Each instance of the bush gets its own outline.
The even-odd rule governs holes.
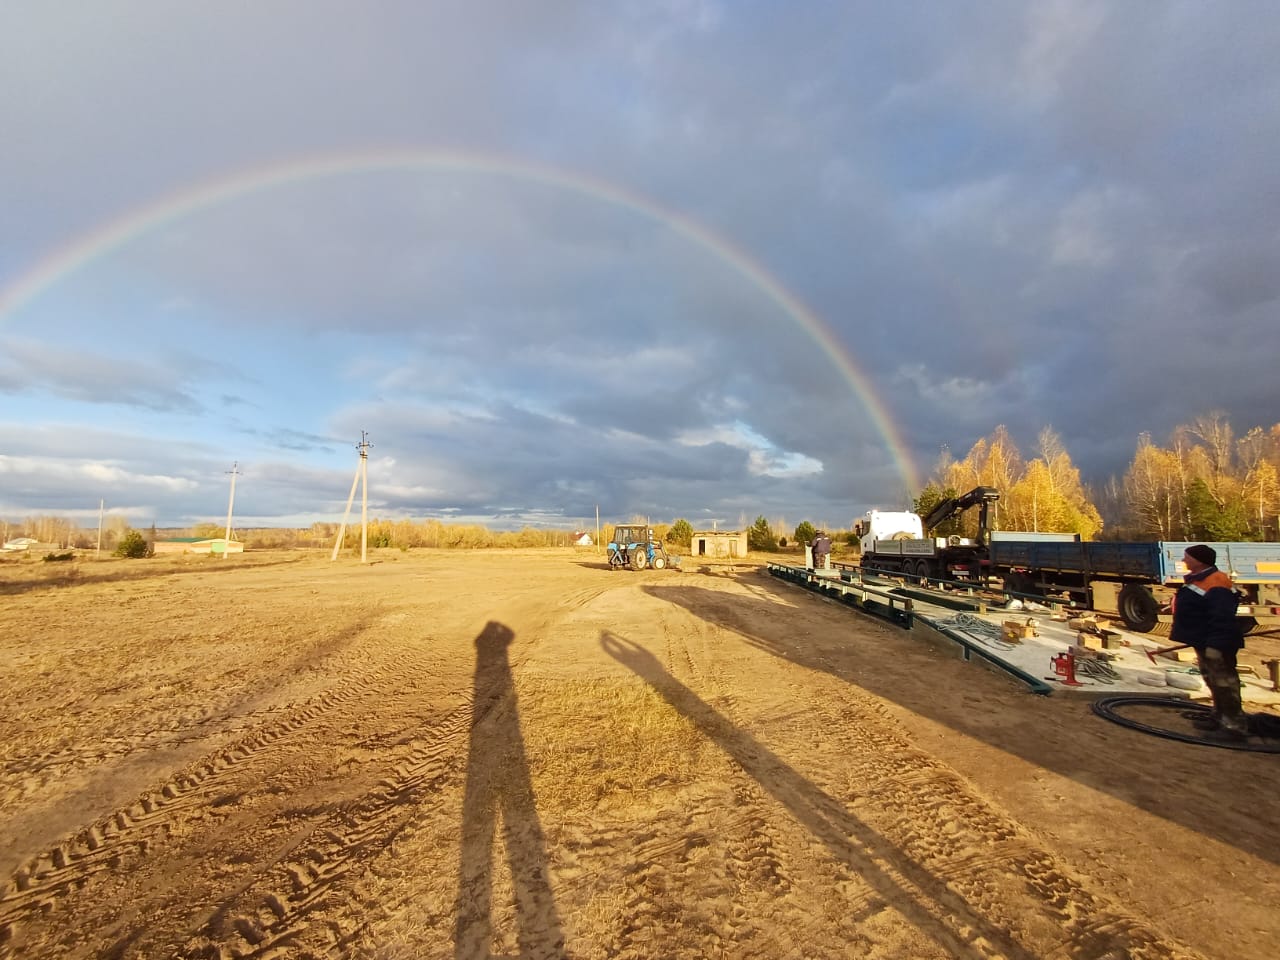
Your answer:
[[[73,550],[62,553],[52,553],[46,554],[43,558],[43,562],[58,562],[73,561],[75,557]]]
[[[152,551],[141,532],[131,529],[122,539],[114,552],[115,556],[126,558],[144,558],[152,555]]]

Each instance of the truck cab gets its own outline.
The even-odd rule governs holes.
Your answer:
[[[864,555],[875,553],[874,544],[876,540],[886,540],[923,539],[924,533],[921,519],[916,513],[870,510],[855,525],[855,534],[860,538],[861,548]]]

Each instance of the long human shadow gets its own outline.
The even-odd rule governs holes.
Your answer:
[[[506,625],[490,621],[476,638],[473,710],[462,813],[460,871],[455,909],[454,958],[488,958],[493,932],[493,858],[499,818],[502,824],[502,838],[514,888],[518,946],[521,958],[564,958],[563,935],[549,879],[545,838],[536,809],[520,723],[514,680],[507,652],[515,635]]]
[[[920,929],[930,934],[956,958],[987,957],[993,944],[1012,960],[1034,960],[1035,956],[1011,938],[1006,931],[973,911],[964,899],[950,890],[945,881],[914,863],[910,856],[849,812],[844,805],[807,780],[751,734],[743,730],[671,675],[654,655],[641,646],[607,631],[601,633],[601,646],[610,656],[636,673],[780,803],[841,862],[854,869],[884,903],[890,904]],[[945,916],[934,913],[912,886],[946,909]],[[878,864],[889,863],[908,881],[909,886],[899,882]],[[980,938],[986,941],[985,946],[973,942]]]
[[[1192,789],[1203,780],[1204,751],[1188,753],[1187,746],[1166,740],[1170,749],[1147,755],[1124,754],[1113,738],[1113,726],[1089,713],[1086,701],[1065,697],[1036,698],[1036,723],[1043,728],[1041,736],[1027,737],[1023,728],[992,725],[966,707],[962,693],[920,683],[920,677],[940,668],[927,645],[914,640],[904,632],[885,641],[855,642],[859,614],[849,610],[850,642],[834,652],[830,644],[800,644],[786,628],[786,608],[770,597],[777,582],[762,573],[754,596],[733,596],[699,587],[647,585],[642,588],[653,597],[682,606],[697,617],[733,631],[763,651],[810,669],[834,676],[962,734],[1115,797],[1158,816],[1269,861],[1280,863],[1280,847],[1274,841],[1274,829],[1280,818],[1269,817],[1270,826],[1251,816],[1252,828],[1204,815],[1204,803],[1256,787],[1261,767],[1270,758],[1215,750],[1211,794]],[[961,670],[972,670],[975,684],[997,682],[987,672],[956,664]],[[1115,754],[1117,762],[1106,766],[1097,763],[1099,750]],[[759,629],[772,621],[779,629]]]

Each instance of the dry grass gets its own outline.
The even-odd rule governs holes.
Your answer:
[[[626,806],[663,789],[671,789],[696,781],[709,744],[694,724],[640,679],[545,680],[521,679],[517,684],[528,761],[540,811],[581,812],[605,807]]]

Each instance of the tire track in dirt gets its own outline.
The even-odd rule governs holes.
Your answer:
[[[239,912],[228,921],[226,904],[201,929],[198,943],[190,944],[182,954],[183,958],[264,958],[289,955],[302,949],[309,955],[342,956],[366,928],[374,908],[354,888],[354,880],[398,842],[411,843],[414,834],[438,815],[441,788],[459,777],[466,750],[465,734],[479,730],[491,713],[509,707],[505,698],[485,698],[474,704],[470,697],[434,727],[431,739],[416,746],[412,756],[398,765],[395,775],[315,829],[319,840],[299,848],[264,881],[254,884],[273,888],[260,897],[256,906]],[[614,588],[611,584],[573,591],[559,598],[550,612],[541,596],[533,610],[520,603],[500,619],[522,623],[522,651],[512,651],[512,672],[533,656],[539,637],[554,630],[559,622]]]
[[[317,722],[334,712],[350,708],[370,696],[377,695],[388,679],[419,669],[425,661],[424,656],[399,653],[373,664],[365,673],[347,680],[289,711],[287,715],[195,763],[131,805],[97,821],[19,867],[0,891],[0,956],[10,956],[18,925],[41,915],[52,914],[61,902],[71,899],[101,875],[135,868],[140,859],[154,853],[180,820],[189,819],[215,802],[235,778],[245,776],[248,768],[265,764],[283,747],[305,735]]]
[[[721,629],[706,620],[698,630],[701,652],[696,659],[681,635],[689,632],[664,627],[668,648],[667,667],[673,679],[687,687],[686,703],[695,698],[705,701],[705,725],[731,760],[729,778],[738,815],[724,851],[735,908],[725,919],[721,942],[740,948],[791,951],[805,944],[838,955],[849,944],[832,936],[842,930],[856,940],[856,926],[895,903],[895,912],[953,957],[992,958],[1008,955],[994,928],[982,933],[980,924],[949,924],[941,905],[896,870],[889,856],[869,857],[857,848],[860,829],[850,823],[837,830],[836,821],[846,811],[752,736],[731,692],[732,680],[721,670],[719,652],[726,646]],[[847,902],[843,923],[834,932],[829,919],[815,917],[809,905],[819,898],[821,886],[841,891]],[[754,918],[768,916],[774,929],[790,932],[787,943],[751,943],[758,929]],[[805,864],[808,876],[800,883],[786,863]],[[704,815],[715,815],[709,806]]]
[[[62,779],[72,770],[85,771],[102,764],[122,759],[136,752],[170,749],[216,736],[233,735],[289,708],[277,706],[237,712],[236,704],[251,704],[279,686],[278,676],[274,673],[264,676],[248,688],[227,686],[236,693],[233,699],[220,692],[224,703],[174,701],[172,695],[127,701],[110,710],[61,709],[50,712],[67,739],[71,739],[64,716],[75,716],[82,727],[101,731],[93,744],[76,743],[54,751],[6,756],[0,778],[0,794],[9,808],[37,794],[51,782]],[[342,658],[346,647],[371,626],[368,614],[331,633],[320,645],[305,650],[292,664],[283,664],[281,672],[288,676],[303,662],[319,667]],[[74,735],[83,740],[83,729]]]
[[[334,906],[325,899],[331,894],[347,903],[351,894],[340,888],[351,885],[352,876],[386,850],[399,833],[411,827],[412,822],[435,812],[423,799],[456,770],[461,758],[458,745],[472,725],[472,705],[469,699],[434,724],[429,736],[415,747],[376,788],[315,826],[308,838],[288,859],[276,865],[267,878],[254,878],[253,886],[269,888],[256,897],[257,904],[227,917],[229,904],[242,899],[248,887],[237,891],[202,926],[197,936],[200,942],[185,947],[180,956],[192,958],[266,958],[286,954],[307,938],[309,948],[323,950],[326,945],[314,935],[321,926],[329,947],[351,937],[355,924],[339,922],[343,904]]]
[[[710,898],[721,905],[735,903],[734,912],[748,924],[750,910],[738,902],[738,895],[747,884],[759,885],[768,897],[790,889],[790,879],[773,849],[776,841],[768,825],[768,817],[757,809],[753,798],[741,793],[731,813],[722,793],[710,797],[686,790],[680,803],[647,812],[645,826],[638,833],[634,819],[594,821],[589,833],[571,829],[561,840],[564,858],[574,865],[559,886],[564,896],[594,903],[599,898],[607,899],[613,920],[604,932],[606,956],[622,958],[652,957],[659,950],[669,955],[716,955],[732,938],[706,901]],[[684,642],[663,621],[664,662],[668,671],[706,677]],[[733,700],[724,684],[709,681],[722,701]],[[690,890],[699,890],[700,902],[692,904],[687,897]],[[627,851],[620,863],[618,851]]]
[[[705,776],[642,808],[628,807],[615,818],[593,819],[590,832],[567,831],[560,836],[560,861],[569,864],[556,888],[576,906],[575,914],[603,918],[587,941],[599,945],[600,955],[631,960],[659,955],[757,957],[846,955],[859,919],[883,912],[884,900],[852,871],[830,868],[830,857],[814,858],[812,835],[749,772],[751,750],[736,751],[728,741],[738,721],[712,711],[701,713],[667,687],[667,700],[729,756],[704,770]],[[662,669],[701,685],[708,700],[731,701],[732,683],[709,652],[717,642],[715,628],[681,624],[661,626]],[[847,898],[836,907],[829,890],[842,890]],[[945,957],[937,949],[921,956]],[[636,670],[648,679],[654,672]]]
[[[1007,932],[1018,942],[1055,944],[1052,955],[1085,958],[1182,958],[1193,954],[1097,896],[1018,825],[975,794],[960,777],[905,741],[883,703],[856,695],[834,710],[827,701],[812,700],[811,705],[848,763],[841,774],[851,786],[843,790],[847,806],[834,804],[834,822],[851,828],[856,818],[876,830],[897,860],[912,865],[911,878],[930,897],[951,908],[961,905],[974,916]]]
[[[763,765],[751,773],[775,780],[769,791],[787,795],[791,810],[803,809],[807,795],[824,826],[845,837],[844,860],[863,878],[881,870],[883,894],[899,905],[902,899],[891,896],[896,888],[919,905],[911,919],[932,916],[955,918],[943,930],[925,923],[924,929],[955,956],[1032,956],[1027,944],[1054,944],[1055,955],[1084,958],[1109,957],[1172,958],[1193,954],[1097,896],[1012,820],[978,797],[956,773],[910,744],[883,702],[833,679],[819,685],[805,682],[803,704],[814,718],[805,745],[818,744],[842,782],[830,787],[821,775],[808,782],[783,768],[775,779]],[[696,614],[740,629],[741,612],[717,598],[701,598]],[[754,625],[769,635],[783,635],[784,629],[776,623]],[[832,696],[814,697],[812,692],[830,687]]]
[[[0,789],[4,790],[6,805],[11,805],[37,794],[52,781],[64,779],[70,770],[82,770],[141,752],[164,750],[206,740],[212,736],[240,734],[257,726],[264,721],[290,710],[288,706],[275,705],[243,713],[204,714],[192,720],[179,719],[166,721],[160,730],[157,724],[139,724],[139,733],[120,732],[104,737],[92,746],[68,747],[52,753],[27,755],[7,764],[0,778]]]
[[[755,933],[755,917],[789,912],[780,928],[799,932],[803,943],[805,929],[813,923],[812,912],[794,903],[795,884],[785,862],[787,849],[795,845],[795,839],[784,836],[785,821],[779,819],[775,805],[740,765],[733,763],[730,775],[733,815],[724,825],[723,863],[730,901],[733,905],[716,935],[717,946],[740,944]],[[719,645],[718,628],[706,620],[696,621],[696,631],[686,619],[673,626],[669,613],[664,613],[662,626],[666,647],[666,668],[673,678],[684,683],[724,717],[732,728],[741,728],[733,686],[712,649]],[[723,798],[706,798],[705,805],[694,811],[694,817],[709,818],[723,816]],[[695,636],[700,654],[695,657],[685,636]],[[755,947],[790,949],[791,944],[765,943]],[[840,877],[847,883],[852,878]]]

